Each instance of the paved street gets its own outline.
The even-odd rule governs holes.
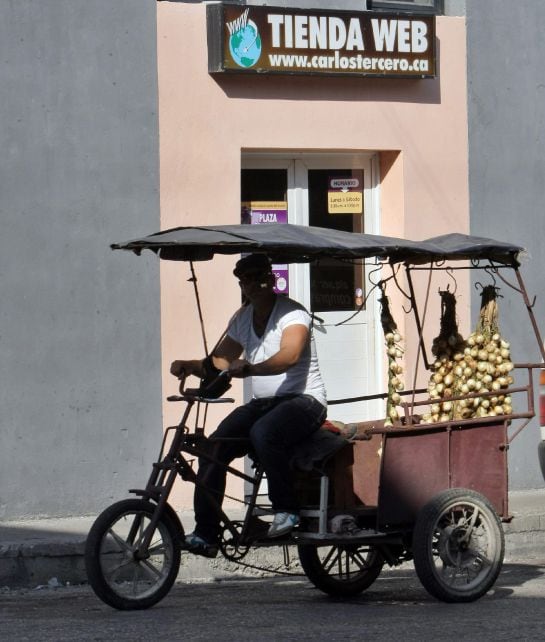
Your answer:
[[[476,603],[458,605],[444,604],[430,597],[420,585],[411,566],[401,570],[386,570],[370,589],[357,598],[342,602],[329,599],[311,586],[304,577],[279,577],[264,579],[244,579],[192,584],[178,583],[161,603],[150,610],[137,612],[118,612],[100,603],[88,586],[6,591],[0,594],[0,639],[11,642],[27,640],[54,641],[77,641],[218,640],[224,641],[253,640],[281,641],[288,640],[480,640],[542,640],[545,611],[545,560],[530,560],[523,563],[506,563],[494,590]]]

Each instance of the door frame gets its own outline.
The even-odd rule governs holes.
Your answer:
[[[308,169],[364,168],[364,233],[380,234],[380,180],[378,152],[367,151],[357,152],[332,151],[328,152],[292,151],[270,152],[243,150],[241,154],[241,169],[287,169],[287,179],[288,223],[308,225],[309,218],[308,205]],[[372,359],[373,367],[370,372],[370,381],[374,382],[376,390],[369,390],[368,394],[380,393],[383,387],[384,367],[382,345],[382,330],[380,324],[379,294],[376,287],[371,293],[366,303],[369,319],[373,349]],[[290,267],[289,288],[290,296],[302,303],[310,310],[310,268],[308,264],[294,264]],[[370,418],[383,416],[382,401],[378,400],[369,404]]]

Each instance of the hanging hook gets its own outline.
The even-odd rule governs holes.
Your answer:
[[[495,285],[483,285],[480,281],[476,281],[474,285],[475,289],[479,289],[480,287],[481,292],[481,296],[483,296],[483,293],[487,288],[492,289],[495,291],[495,297],[498,298],[503,298],[503,295],[500,294],[500,288]]]
[[[377,287],[381,281],[376,282],[370,277],[376,272],[380,272],[378,271],[382,270],[383,266],[384,265],[380,264],[377,267],[372,270],[368,271],[367,278],[369,281],[373,286],[373,287]]]
[[[392,272],[391,278],[393,279],[396,286],[399,291],[404,297],[410,301],[410,305],[407,310],[403,304],[402,308],[405,314],[409,314],[413,310],[414,304],[413,300],[410,295],[407,294],[401,287],[397,279],[397,274],[401,268],[401,264],[397,264],[397,270],[392,263],[390,265]]]
[[[405,314],[409,314],[412,310],[413,309],[413,305],[411,301],[411,304],[407,310],[405,307],[405,305],[402,305],[402,309]]]
[[[497,274],[497,269],[493,267],[488,266],[484,268],[485,272],[491,277],[492,281],[492,285],[497,289],[496,287],[497,283],[496,279],[495,274]]]
[[[454,289],[453,294],[455,295],[457,291],[457,282],[452,269],[451,267],[447,267],[446,270],[447,275],[451,278],[454,284]],[[449,285],[451,284],[447,284],[447,291],[449,291]]]
[[[497,266],[492,265],[492,270],[493,268],[494,273],[497,277],[500,280],[506,285],[517,292],[523,295],[523,290],[518,287],[506,279],[499,270]],[[536,297],[535,295],[533,301],[530,306],[531,307],[535,306]]]

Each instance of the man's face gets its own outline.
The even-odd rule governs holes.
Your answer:
[[[255,270],[249,270],[241,275],[238,280],[243,294],[250,300],[265,294],[269,294],[273,291],[274,281],[274,276],[269,272],[257,269]]]

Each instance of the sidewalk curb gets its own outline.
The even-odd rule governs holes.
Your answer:
[[[87,533],[95,517],[58,520],[37,520],[0,524],[0,588],[31,588],[83,583],[87,580],[83,556]],[[510,496],[513,518],[511,522],[503,525],[505,536],[505,558],[507,562],[522,559],[545,559],[545,490],[514,493]],[[219,557],[213,560],[183,554],[179,578],[186,581],[212,581],[227,577],[268,575],[266,571],[243,567]],[[277,571],[285,569],[283,548],[270,547],[253,550],[243,560],[248,564]],[[295,549],[290,548],[292,563],[298,559]],[[188,530],[192,525],[183,514],[183,523],[188,525]]]
[[[0,546],[0,588],[40,588],[45,586],[56,587],[63,585],[73,585],[85,583],[87,579],[84,560],[85,537],[77,542],[59,542],[52,544],[28,545],[24,543],[5,546]],[[250,568],[230,562],[219,556],[215,559],[208,559],[188,554],[182,554],[179,575],[179,579],[190,582],[213,581],[230,577],[262,577],[284,569],[284,561],[283,550],[271,547],[249,552],[243,562],[261,569]],[[293,548],[292,562],[297,561],[297,554]]]

